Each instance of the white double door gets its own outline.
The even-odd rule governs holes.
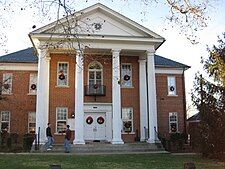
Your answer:
[[[106,114],[103,112],[98,113],[94,112],[85,112],[84,115],[84,140],[106,140]]]

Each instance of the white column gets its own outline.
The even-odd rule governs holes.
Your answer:
[[[50,62],[50,58],[46,50],[38,50],[38,71],[37,88],[37,92],[36,111],[36,133],[40,132],[39,133],[39,138],[40,144],[44,144],[46,139],[46,130],[47,124],[49,121],[49,76]]]
[[[148,120],[147,109],[148,111],[147,104],[147,89],[146,72],[146,58],[144,57],[139,57],[139,84],[140,102],[140,139],[141,141],[145,141],[148,133],[145,131],[148,131]]]
[[[113,131],[112,140],[112,144],[124,144],[121,137],[122,122],[121,115],[121,97],[120,78],[120,55],[119,57],[120,50],[112,50],[112,113],[112,121]]]
[[[156,94],[156,90],[155,73],[155,69],[154,56],[155,52],[154,50],[150,50],[148,51],[147,52],[147,69],[148,77],[147,75],[148,85],[148,104],[149,110],[148,108],[149,114],[149,138],[147,142],[151,143],[155,143],[158,139],[156,134],[155,132],[155,128],[157,131],[157,111]]]
[[[76,62],[75,79],[75,138],[73,142],[73,144],[85,144],[84,139],[84,101],[84,96],[83,98],[84,93],[83,88],[84,88],[83,83],[83,56],[81,51],[79,50],[77,50],[76,58]]]

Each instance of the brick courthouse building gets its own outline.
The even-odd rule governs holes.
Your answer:
[[[33,47],[0,57],[0,78],[2,82],[2,96],[6,99],[0,100],[0,125],[2,130],[6,128],[11,132],[24,133],[40,133],[40,143],[45,142],[45,129],[49,121],[52,125],[52,131],[57,142],[61,142],[64,137],[65,124],[69,124],[74,132],[73,139],[73,144],[83,144],[87,141],[101,140],[115,144],[121,144],[137,140],[146,141],[153,143],[157,140],[156,131],[165,134],[173,132],[184,132],[186,115],[185,98],[184,71],[190,67],[183,64],[155,55],[155,51],[164,43],[164,38],[144,27],[101,4],[95,4],[75,14],[81,27],[75,31],[82,48],[77,48],[77,39],[70,35],[70,40],[74,47],[68,47],[68,42],[62,40],[67,36],[62,33],[63,28],[52,23],[34,31],[29,34]],[[67,22],[73,24],[71,15],[67,20],[61,18],[61,23]],[[82,29],[84,22],[93,31]],[[51,42],[56,47],[49,47]]]

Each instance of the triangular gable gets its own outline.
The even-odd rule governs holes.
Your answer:
[[[150,30],[133,21],[128,18],[109,8],[99,3],[98,3],[75,13],[68,18],[70,25],[76,24],[73,18],[76,18],[78,21],[79,28],[73,30],[72,33],[81,34],[107,35],[113,36],[132,37],[144,37],[149,38],[164,39],[164,38]],[[30,33],[33,34],[43,34],[41,33],[47,34],[58,33],[60,34],[64,32],[64,27],[60,26],[61,25],[66,25],[67,21],[65,18],[63,18],[59,20],[60,25],[56,28],[56,22],[54,22]],[[74,26],[69,26],[72,27],[76,27]],[[72,17],[75,16],[77,17]]]

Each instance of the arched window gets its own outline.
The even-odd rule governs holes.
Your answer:
[[[103,83],[103,67],[99,62],[95,61],[94,61],[90,63],[88,67],[88,85],[91,87],[97,88],[101,86]]]

